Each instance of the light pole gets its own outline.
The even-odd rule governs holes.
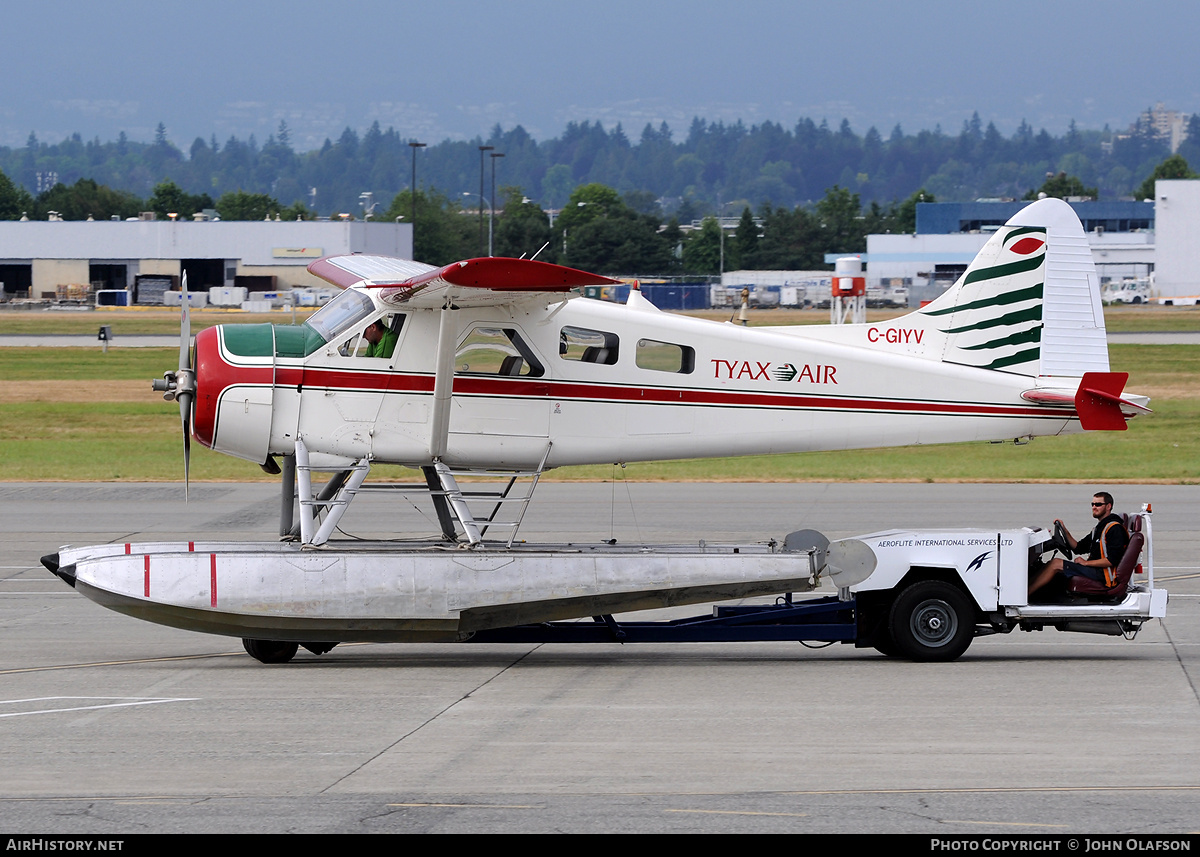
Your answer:
[[[732,204],[736,204],[736,202],[730,202],[722,203],[720,200],[720,194],[718,194],[718,204],[717,221],[720,233],[720,255],[719,272],[723,282],[724,266],[724,239],[725,235],[723,223],[723,210],[725,206]]]
[[[479,210],[479,228],[480,246],[483,247],[483,240],[484,224],[482,202],[484,195],[484,157],[485,153],[493,150],[494,146],[489,146],[479,145],[480,157],[480,180],[479,195],[481,202],[481,206]]]
[[[480,209],[482,212],[482,207],[485,202],[487,203],[490,211],[492,206],[490,200],[483,196],[480,196]],[[491,255],[490,251],[492,242],[491,221],[489,220],[488,240],[489,256]],[[469,197],[476,194],[473,192],[467,192],[465,191],[460,193],[465,197]]]
[[[364,192],[359,195],[360,202],[364,210],[364,222],[368,221],[372,215],[376,204],[373,199],[373,192]]]
[[[563,256],[566,257],[567,251],[567,231],[565,227],[563,230]],[[593,204],[591,203],[582,201],[575,204],[580,208],[585,208],[583,207]],[[560,218],[562,213],[560,210]]]
[[[416,153],[419,148],[426,147],[427,144],[413,141],[408,144],[412,150],[412,166],[410,192],[410,223],[413,225],[414,253],[415,258],[415,205],[416,183]]]
[[[494,152],[490,154],[491,162],[491,196],[489,204],[489,230],[488,253],[489,257],[493,256],[494,212],[494,203],[496,199],[495,173],[496,167],[496,159],[505,157],[505,153],[498,153]]]

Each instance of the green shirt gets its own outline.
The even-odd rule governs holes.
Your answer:
[[[366,357],[383,358],[387,358],[391,357],[395,348],[399,336],[398,332],[389,329],[384,331],[383,335],[377,343],[368,343],[365,355]]]

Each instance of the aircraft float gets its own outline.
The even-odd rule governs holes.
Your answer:
[[[831,543],[813,530],[790,534],[781,544],[676,546],[528,545],[514,538],[539,475],[564,465],[749,455],[951,442],[1015,440],[1087,430],[1121,430],[1149,401],[1123,392],[1127,374],[1110,372],[1098,277],[1081,223],[1066,202],[1047,198],[1026,207],[995,233],[953,288],[921,309],[889,321],[854,325],[747,327],[662,313],[633,288],[625,305],[581,298],[580,286],[615,284],[610,278],[526,259],[479,258],[440,267],[370,254],[322,258],[308,268],[343,291],[300,326],[219,324],[191,338],[187,302],[183,301],[179,367],[154,385],[181,409],[186,483],[191,439],[282,475],[280,543],[185,542],[64,548],[43,562],[91,599],[128,615],[183,628],[242,637],[249,653],[266,662],[287,661],[301,645],[318,654],[343,641],[482,641],[500,639],[665,639],[655,624],[617,623],[613,613],[779,594],[781,614],[734,607],[682,626],[685,639],[838,639],[929,660],[956,657],[975,634],[1004,629],[995,598],[971,605],[966,577],[891,575],[886,598],[856,612],[855,591],[878,592],[881,553],[868,537]],[[402,545],[332,540],[338,523],[375,464],[419,467],[439,518],[440,538]],[[1108,633],[1127,633],[1162,608],[1151,581],[1149,592],[1117,609],[1107,602],[1074,622],[1100,622]],[[462,473],[506,474],[510,480],[484,514]],[[792,603],[792,593],[816,589],[823,575],[839,588],[839,597]],[[1001,575],[999,545],[990,560],[975,562],[972,571]],[[1029,529],[1021,560],[1050,537]],[[334,474],[318,491],[311,478],[316,471]],[[919,584],[934,595],[915,599],[908,590]]]

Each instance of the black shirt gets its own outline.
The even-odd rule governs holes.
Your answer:
[[[1114,570],[1120,562],[1129,543],[1129,535],[1120,517],[1115,514],[1110,514],[1101,520],[1090,534],[1079,540],[1076,547],[1076,554],[1088,554],[1089,559],[1094,560],[1102,558],[1107,559]]]

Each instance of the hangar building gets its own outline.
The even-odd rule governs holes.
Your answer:
[[[1157,180],[1155,205],[1158,212],[1158,224],[1156,229],[1157,255],[1155,274],[1155,290],[1161,298],[1186,297],[1200,297],[1200,180],[1196,179]]]
[[[1157,180],[1154,201],[1071,202],[1087,233],[1102,284],[1129,279],[1152,281],[1152,296],[1161,300],[1188,303],[1200,298],[1200,179]],[[990,236],[992,232],[1028,202],[980,202],[966,203],[922,203],[917,205],[917,235],[868,235],[867,266],[869,282],[877,284],[895,279],[910,287],[914,297],[929,299],[956,279]],[[923,283],[935,288],[928,294],[919,294]]]
[[[179,277],[186,272],[190,291],[224,287],[244,287],[254,292],[327,285],[308,273],[305,266],[320,256],[360,252],[412,258],[412,225],[405,223],[346,221],[20,221],[0,222],[0,282],[7,297],[53,297],[60,285],[86,284],[95,289],[135,289],[138,276],[151,275]]]

